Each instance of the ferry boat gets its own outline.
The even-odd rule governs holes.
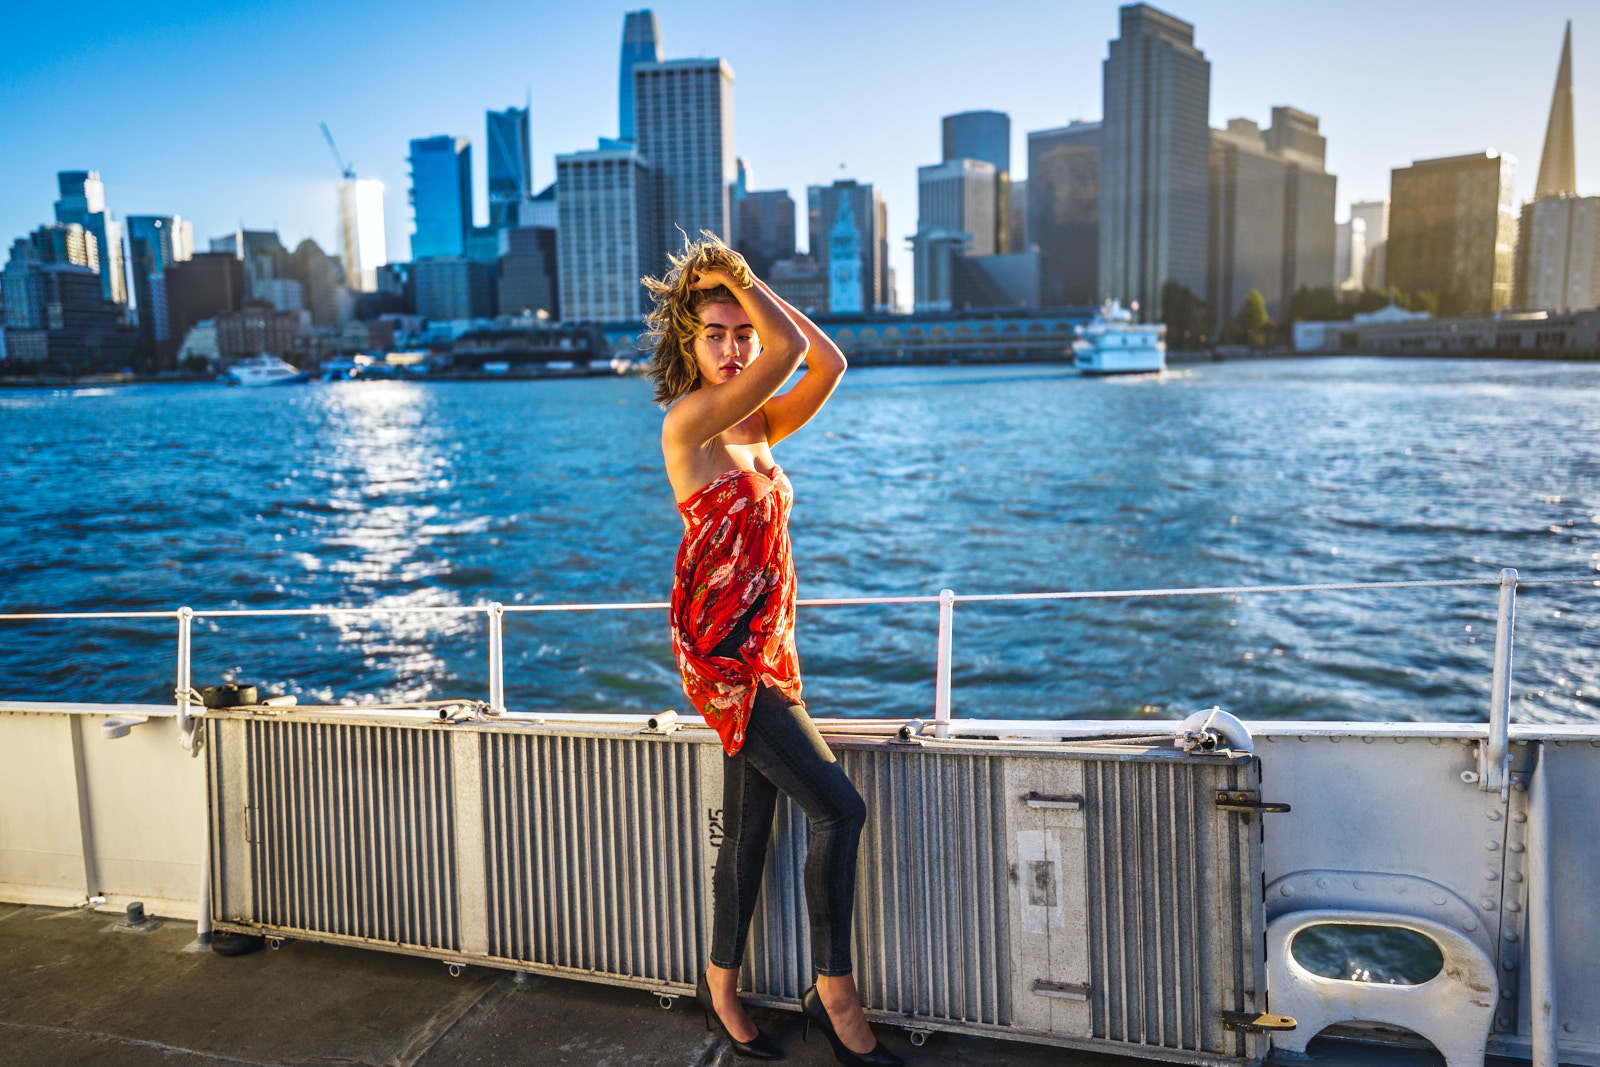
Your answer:
[[[1025,593],[1027,601],[1452,589],[1497,597],[1492,674],[1485,670],[1486,716],[1475,722],[1242,721],[1216,706],[1171,721],[971,719],[952,715],[953,609],[1018,593],[804,600],[802,606],[921,604],[938,615],[932,708],[896,718],[815,720],[868,805],[855,944],[868,1018],[916,1046],[941,1033],[1212,1067],[1282,1063],[1397,1064],[1392,1054],[1427,1042],[1449,1067],[1480,1067],[1490,1055],[1546,1066],[1600,1063],[1600,924],[1592,899],[1600,868],[1591,815],[1600,808],[1600,723],[1511,723],[1513,625],[1518,588],[1595,582],[1594,574],[1533,576],[1510,570],[1432,581]],[[506,706],[504,616],[546,611],[660,611],[660,603],[492,604],[428,608],[431,618],[477,616],[487,623],[486,693],[414,704],[306,707],[239,686],[232,705],[192,686],[193,642],[209,640],[211,619],[283,614],[235,609],[7,614],[0,623],[134,618],[175,624],[177,648],[173,703],[44,703],[0,697],[0,811],[36,815],[0,821],[0,902],[128,913],[117,928],[136,930],[152,915],[188,920],[220,956],[296,940],[433,958],[451,974],[513,972],[609,984],[670,1006],[691,995],[702,961],[720,824],[722,751],[713,731],[674,712],[525,712]],[[794,1011],[811,972],[804,897],[805,819],[787,802],[779,808],[741,993],[748,1003]],[[98,1014],[39,1014],[78,995],[73,977],[94,961],[92,945],[65,962],[47,956],[62,943],[3,912],[14,962],[0,978],[0,1029],[41,1042],[104,1040]],[[277,1007],[263,994],[239,1009],[192,992],[182,1007],[206,1034],[243,1011],[254,1035]],[[1425,948],[1415,974],[1380,973],[1396,938]],[[231,989],[288,980],[277,961],[227,978]],[[291,1028],[271,1060],[320,1058]],[[295,608],[301,615],[379,615],[392,607]],[[104,945],[106,966],[125,968],[141,942]],[[1317,937],[1342,939],[1332,967],[1305,949]],[[305,966],[357,968],[356,957],[318,955]],[[141,1048],[171,1031],[145,1019]],[[18,957],[22,934],[49,963]],[[170,980],[201,973],[187,961]]]
[[[241,359],[225,369],[220,379],[224,384],[251,387],[292,384],[309,381],[310,375],[278,357],[263,352],[257,356]]]
[[[1078,337],[1073,343],[1076,368],[1085,375],[1159,373],[1165,369],[1165,324],[1134,324],[1132,311],[1114,300],[1107,300],[1090,322],[1077,328]]]

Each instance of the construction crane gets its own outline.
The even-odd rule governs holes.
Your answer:
[[[343,178],[347,180],[354,180],[356,176],[355,168],[344,161],[337,147],[330,130],[324,121],[320,123],[321,129],[328,144],[342,172]]]

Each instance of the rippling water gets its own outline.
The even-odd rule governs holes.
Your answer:
[[[802,597],[961,593],[1492,576],[1503,565],[1529,573],[1594,573],[1600,553],[1600,368],[1567,364],[1342,359],[1197,365],[1156,379],[1082,380],[1063,367],[854,369],[819,419],[776,451],[798,494],[793,528]],[[665,599],[680,527],[659,458],[659,415],[642,380],[591,379],[500,384],[371,382],[246,391],[200,386],[0,392],[0,611],[153,609],[640,601]],[[1481,720],[1487,712],[1496,591],[1484,588],[957,606],[953,677],[956,715],[1018,717],[1169,715],[1216,701],[1246,717]],[[193,645],[197,684],[233,676],[318,703],[486,693],[484,620],[405,614],[377,619],[203,619]],[[642,709],[681,704],[662,612],[508,616],[506,682],[512,708]],[[936,607],[802,608],[799,635],[809,701],[817,714],[917,716],[932,708]],[[25,699],[168,700],[174,672],[170,621],[0,622],[0,695]],[[1528,587],[1519,595],[1514,715],[1521,721],[1593,721],[1599,716],[1595,586]]]

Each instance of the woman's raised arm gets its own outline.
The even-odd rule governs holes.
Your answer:
[[[772,293],[803,333],[807,345],[805,359],[807,370],[795,387],[782,394],[774,396],[763,406],[769,445],[775,444],[795,432],[815,415],[831,395],[847,368],[846,358],[836,344],[803,313]],[[758,280],[755,285],[766,287]]]
[[[793,373],[807,352],[806,336],[769,289],[753,278],[750,287],[741,286],[728,271],[718,268],[697,272],[691,288],[702,290],[723,286],[733,294],[761,343],[762,353],[740,372],[724,382],[702,386],[679,399],[668,412],[663,423],[663,438],[680,447],[698,447],[761,409]],[[719,305],[708,305],[710,315]]]

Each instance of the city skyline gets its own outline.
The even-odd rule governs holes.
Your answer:
[[[483,114],[532,100],[533,188],[554,180],[554,155],[588,148],[615,130],[616,58],[626,8],[529,14],[491,3],[473,19],[505,28],[496,48],[527,46],[516,61],[457,60],[449,44],[466,29],[428,12],[370,24],[347,13],[314,39],[294,37],[294,3],[272,14],[209,10],[203,17],[180,5],[136,28],[124,9],[104,7],[105,38],[65,46],[43,22],[23,17],[17,52],[38,59],[6,79],[37,105],[8,118],[14,148],[0,164],[0,224],[27,233],[48,218],[57,170],[98,169],[114,215],[179,214],[195,223],[197,244],[238,227],[279,230],[290,247],[306,236],[337,253],[336,170],[322,143],[317,121],[327,120],[359,175],[385,181],[388,246],[397,261],[408,253],[411,231],[405,159],[409,140],[443,133],[473,141],[473,220],[488,220]],[[706,5],[658,8],[664,57],[721,57],[738,76],[734,148],[749,164],[755,189],[786,189],[799,204],[805,187],[847,176],[879,187],[888,203],[890,256],[902,304],[910,304],[911,269],[905,238],[916,229],[916,167],[938,162],[943,115],[992,108],[1012,117],[1012,175],[1027,179],[1026,133],[1101,117],[1100,65],[1117,30],[1116,3],[1055,8],[1026,3],[1006,12],[1005,23],[1027,22],[1038,33],[1000,35],[986,45],[951,4],[854,12],[851,34],[829,32],[828,5],[743,26]],[[1515,200],[1531,198],[1567,10],[1555,4],[1527,4],[1509,22],[1484,5],[1451,9],[1448,26],[1432,12],[1395,12],[1370,3],[1332,13],[1191,3],[1162,7],[1196,26],[1196,42],[1213,65],[1211,126],[1283,103],[1318,115],[1328,140],[1328,171],[1339,175],[1339,216],[1352,201],[1387,197],[1390,170],[1418,159],[1496,148],[1519,158]],[[105,89],[68,76],[113,44],[133,49],[159,35],[188,44],[169,77]],[[1600,66],[1600,44],[1580,18],[1572,30],[1577,108],[1591,108],[1582,72]],[[363,52],[414,56],[423,73],[335,57],[360,34]],[[1600,143],[1577,139],[1578,192],[1595,193]],[[257,46],[255,63],[225,64],[222,46],[244,33]],[[1350,40],[1349,63],[1329,62],[1328,41],[1342,32]],[[214,90],[247,83],[269,96],[266,105]],[[131,113],[93,106],[94,97],[122,99]],[[826,49],[825,61],[794,43]]]

